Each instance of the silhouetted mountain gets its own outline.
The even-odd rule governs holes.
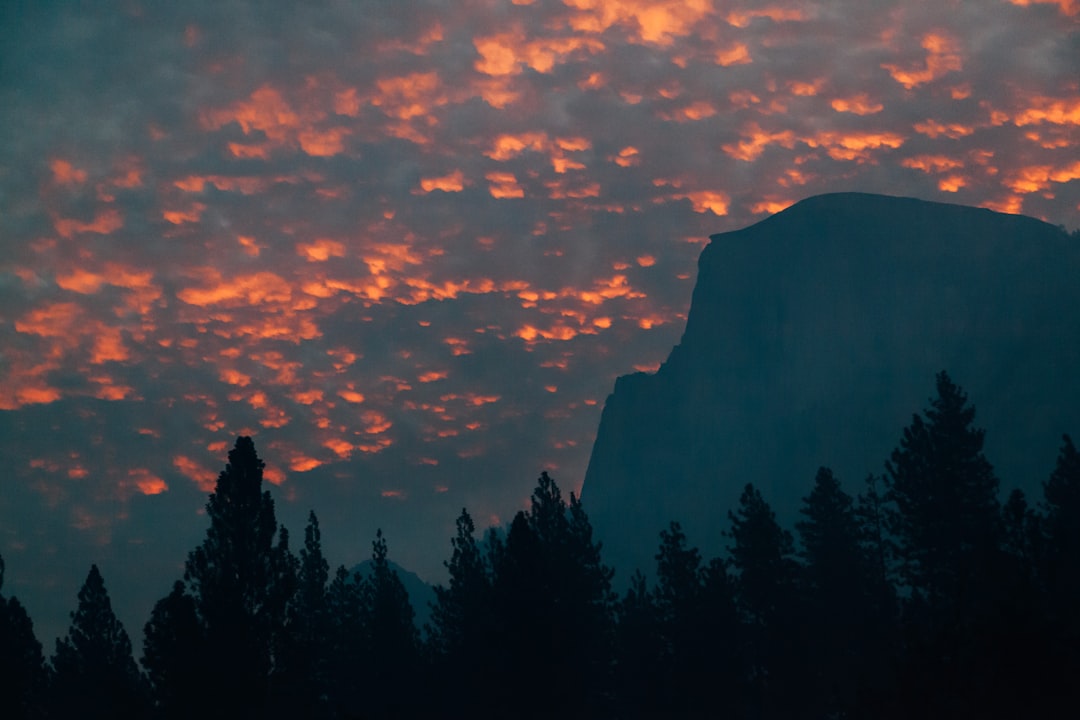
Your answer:
[[[1080,246],[1061,229],[1031,218],[911,199],[849,193],[812,197],[746,229],[714,236],[700,257],[698,277],[684,338],[657,372],[619,377],[605,407],[584,484],[583,499],[609,562],[619,569],[623,583],[636,566],[650,572],[659,531],[676,519],[707,556],[723,551],[725,519],[746,482],[753,482],[788,524],[820,465],[831,466],[853,493],[867,473],[879,473],[913,414],[926,405],[937,372],[947,370],[967,391],[978,409],[976,424],[986,429],[986,454],[1001,477],[1003,492],[1020,485],[1034,495],[1053,463],[1063,432],[1080,433]]]
[[[398,576],[408,593],[409,599],[415,614],[415,624],[418,630],[423,633],[425,624],[430,622],[431,610],[430,603],[434,602],[436,598],[433,586],[427,583],[414,573],[404,568],[393,561],[387,560],[388,565]],[[354,566],[349,570],[350,574],[359,573],[364,579],[370,576],[373,560],[368,559]]]

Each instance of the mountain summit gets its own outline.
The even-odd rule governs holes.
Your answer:
[[[620,376],[606,402],[583,487],[583,499],[606,555],[625,580],[635,567],[652,572],[659,531],[675,519],[707,556],[724,552],[727,515],[747,482],[754,482],[785,522],[792,522],[819,466],[830,466],[854,495],[869,472],[878,474],[912,416],[928,405],[937,372],[947,370],[977,408],[976,425],[986,429],[986,453],[1001,479],[1003,493],[1018,485],[1031,494],[1051,471],[1062,433],[1080,434],[1080,243],[1061,229],[1035,219],[976,208],[867,194],[845,193],[812,197],[748,228],[713,236],[699,259],[699,273],[684,335],[657,373]]]

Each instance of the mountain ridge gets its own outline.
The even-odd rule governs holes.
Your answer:
[[[581,495],[609,559],[625,578],[636,567],[649,572],[659,532],[670,520],[679,520],[706,554],[722,553],[727,516],[745,482],[754,482],[790,525],[819,465],[833,466],[853,495],[868,472],[878,474],[912,415],[927,405],[936,372],[949,370],[979,411],[975,423],[987,429],[986,454],[999,470],[1003,492],[1017,485],[1031,492],[1044,477],[1025,477],[1037,468],[1051,469],[1062,432],[1080,433],[1080,386],[1074,369],[1080,365],[1080,245],[1061,229],[1032,218],[964,206],[861,193],[838,193],[811,197],[749,227],[713,236],[699,258],[699,271],[684,336],[655,374],[636,373],[618,378],[603,412]]]

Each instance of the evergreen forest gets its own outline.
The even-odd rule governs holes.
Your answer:
[[[389,563],[389,540],[379,531],[373,540],[371,572],[363,576],[328,565],[315,512],[297,539],[276,521],[273,499],[262,483],[264,466],[250,437],[238,437],[205,508],[209,526],[168,595],[157,601],[136,645],[114,614],[103,575],[92,565],[73,605],[70,627],[48,657],[20,600],[4,596],[0,558],[0,717],[7,718],[508,718],[893,718],[1062,717],[1080,712],[1080,453],[1067,435],[1056,458],[1032,458],[1032,468],[1053,467],[1038,499],[1001,491],[966,393],[942,371],[928,407],[914,415],[879,473],[851,487],[823,466],[808,482],[799,521],[785,529],[755,484],[747,483],[726,518],[727,553],[709,559],[690,543],[676,519],[658,533],[654,568],[633,569],[616,587],[583,505],[572,492],[567,499],[547,472],[538,477],[529,510],[518,513],[508,527],[479,532],[466,509],[460,513],[428,625],[418,629],[407,592]]]

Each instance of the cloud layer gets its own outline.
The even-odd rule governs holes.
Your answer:
[[[579,487],[605,396],[617,375],[656,368],[682,332],[701,248],[710,234],[747,225],[814,193],[862,189],[1023,212],[1074,228],[1080,225],[1080,6],[1073,0],[914,3],[835,0],[793,3],[662,0],[443,1],[326,3],[197,2],[163,6],[129,0],[105,10],[68,4],[4,10],[0,49],[0,205],[0,451],[7,467],[0,495],[0,547],[13,585],[50,636],[60,631],[89,562],[98,561],[135,631],[204,531],[200,510],[236,434],[254,434],[284,519],[296,534],[310,506],[320,513],[333,562],[361,560],[377,525],[385,528],[399,562],[437,579],[456,513],[465,505],[483,522],[498,523],[524,504],[538,471],[547,467],[568,490]]]

